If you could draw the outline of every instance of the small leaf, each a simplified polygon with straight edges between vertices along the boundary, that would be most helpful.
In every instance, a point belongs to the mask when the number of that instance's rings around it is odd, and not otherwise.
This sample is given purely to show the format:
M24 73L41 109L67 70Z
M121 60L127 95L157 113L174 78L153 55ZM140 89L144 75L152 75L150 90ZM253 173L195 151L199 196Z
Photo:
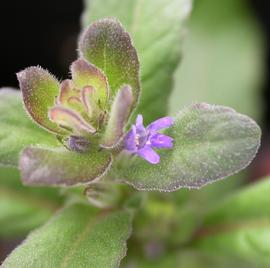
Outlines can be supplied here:
M194 188L198 188L212 182L231 175L246 167L256 155L260 142L261 131L257 124L249 118L236 112L229 108L201 103L192 105L179 113L175 120L174 126L168 129L165 133L174 139L174 147L170 150L159 150L161 162L157 165L152 165L137 157L133 161L127 160L127 165L120 170L118 176L139 190L149 190L172 191L176 190L182 187Z
M105 75L98 68L84 60L85 59L77 59L71 66L71 70L73 82L74 82L75 86L81 89L89 87L93 87L95 93L91 95L91 101L95 101L94 102L99 104L101 109L105 109L108 102L109 94L109 87L107 79Z
M16 248L3 263L3 267L7 268L16 267L25 268L48 267L60 267L64 268L71 267L103 267L109 268L119 267L121 259L125 256L127 248L126 241L130 236L131 228L132 214L126 210L111 212L101 212L97 209L84 204L73 204L57 214L44 226L30 234L23 244Z
M106 151L100 151L93 149L90 144L90 151L86 153L81 153L70 151L63 147L55 148L54 149L29 147L22 151L20 162L20 167L23 183L31 185L60 185L64 186L88 183L101 177L109 170L112 160L110 153Z
M270 233L270 202L269 198L270 186L270 178L265 178L263 181L249 186L241 190L230 195L225 199L216 203L208 212L200 230L198 232L194 242L195 246L201 250L218 255L225 255L230 257L234 256L246 260L252 260L257 262L260 268L263 262L268 268L270 264L270 245L269 241Z
M141 77L142 89L139 106L136 110L139 114L143 114L146 124L148 124L156 119L167 115L169 98L173 85L173 74L180 60L181 52L181 48L183 41L183 35L186 31L185 22L190 12L192 5L192 0L149 0L145 1L123 0L84 0L86 7L83 16L83 25L86 27L95 20L103 17L115 17L119 19L133 39L135 48L137 49L141 65ZM117 89L124 84L129 84L134 89L134 85L128 81L125 81L116 88ZM122 64L124 72L126 64ZM181 88L185 91L189 88ZM135 98L137 96L133 93Z
M17 90L5 88L0 89L0 164L4 165L17 166L19 154L21 150L25 147L29 145L34 145L39 144L57 146L58 143L55 137L37 126L27 115L23 107L21 93Z
M39 226L49 219L49 218L62 203L63 199L59 194L57 189L41 187L43 188L34 187L34 188L23 186L20 180L20 175L17 169L13 168L0 168L0 238L6 237L4 238L23 236L33 229Z
M123 135L123 131L126 124L128 120L128 116L130 113L133 101L132 91L130 87L128 86L123 86L118 92L114 100L110 113L110 117L107 125L102 144L103 147L107 148L111 148L115 146Z
M81 135L93 134L97 131L96 130L93 126L86 122L80 115L80 114L68 108L62 107L64 106L57 105L50 109L48 113L48 118L49 116L50 120L58 124L58 125L68 129L70 128L74 133L74 134Z
M114 19L103 19L97 21L84 31L80 39L79 48L81 56L102 70L107 77L110 86L112 99L116 95L118 90L125 84L131 85L132 90L134 105L137 101L140 93L139 70L139 63L136 51L132 44L129 34L126 32L118 21Z
M22 90L23 99L26 109L32 118L40 125L46 129L59 134L63 134L66 132L56 124L49 120L48 115L48 111L55 103L57 97L59 93L60 85L58 81L47 71L39 67L29 67L22 71L17 74L20 86L21 92Z
M60 85L59 92L57 99L57 104L67 105L69 104L69 100L71 97L75 97L80 98L80 92L76 91L75 90L75 86L72 80L67 79L63 81L62 81Z

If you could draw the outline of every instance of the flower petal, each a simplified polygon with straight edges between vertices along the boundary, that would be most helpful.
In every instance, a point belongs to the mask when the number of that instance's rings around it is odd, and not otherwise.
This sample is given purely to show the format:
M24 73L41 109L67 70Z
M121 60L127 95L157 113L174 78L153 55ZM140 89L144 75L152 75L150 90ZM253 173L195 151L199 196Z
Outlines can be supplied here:
M149 146L145 146L137 152L138 155L148 161L149 163L154 164L158 164L160 162L160 158L158 154L150 147Z
M157 131L161 129L171 127L173 124L173 118L171 117L164 117L162 118L161 118L153 122L149 125L147 127L148 130L153 131Z
M149 137L149 142L150 140L151 147L160 148L172 148L173 146L173 138L172 138L168 136L163 134L155 133Z
M139 134L144 134L146 130L145 129L145 128L143 124L143 116L140 114L138 114L136 120L136 130L138 133Z
M125 141L125 149L129 151L134 152L137 150L136 143L136 127L133 125L131 129L126 136Z
M85 121L79 114L72 110L58 105L50 109L49 112L48 117L49 115L50 120L65 128L70 128L73 130L74 134L81 135L88 134L92 134L96 132L96 129Z

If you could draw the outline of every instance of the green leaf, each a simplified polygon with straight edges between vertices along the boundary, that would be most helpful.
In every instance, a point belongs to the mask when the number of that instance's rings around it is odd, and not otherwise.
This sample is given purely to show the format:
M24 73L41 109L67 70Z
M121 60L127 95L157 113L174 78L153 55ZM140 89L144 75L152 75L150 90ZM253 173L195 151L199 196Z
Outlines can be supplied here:
M270 179L268 178L263 181L256 184L251 185L247 188L230 195L224 200L216 204L208 213L205 219L202 227L197 234L196 246L205 251L220 255L234 256L248 260L255 260L259 263L265 263L270 265L270 245L269 241L270 233L270 202L269 198L270 186Z
M259 146L261 133L260 129L252 119L240 114L229 108L202 103L200 104L194 104L186 108L179 113L175 120L175 124L164 133L174 138L174 147L170 150L160 150L160 163L156 165L152 165L141 158L135 157L133 161L128 159L125 167L119 170L119 174L116 175L139 190L148 190L173 191L182 187L197 188L233 174L246 167L255 156Z
M22 93L25 106L26 109L29 114L34 120L36 122L46 129L59 134L65 134L64 130L50 120L48 116L48 111L55 103L56 98L59 94L60 86L59 82L47 71L39 67L29 67L22 71L17 74L17 75Z
M17 169L5 168L1 168L0 173L0 237L14 237L23 236L33 229L39 226L49 219L49 218L62 203L63 199L59 194L57 189L37 188L32 188L23 186L20 180L20 175Z
M133 40L139 56L142 70L141 71L142 92L138 109L138 113L143 114L146 125L156 119L167 115L168 105L168 99L171 92L173 73L179 63L182 38L182 34L184 30L183 24L187 17L191 8L191 0L149 0L145 1L123 0L85 0L86 8L83 17L83 24L85 27L98 18L114 16L118 18L130 34Z
M139 70L139 63L136 51L132 44L129 34L126 32L118 21L114 19L103 19L95 22L88 27L82 35L79 42L79 49L81 56L88 60L91 63L95 65L102 70L107 77L110 86L112 99L116 95L118 90L125 84L130 85L132 89L133 103L135 105L138 99L140 91Z
M183 50L183 59L175 74L175 86L170 101L170 113L173 114L188 103L194 101L211 103L223 105L231 107L242 113L257 119L261 118L261 86L264 80L265 57L264 56L264 39L260 27L254 15L254 11L246 0L222 0L218 1L214 0L195 0L194 7L189 23L189 32L184 43Z
M45 225L28 236L21 246L14 250L8 258L4 261L3 265L5 268L18 267L24 268L49 267L102 267L106 268L119 266L121 259L126 255L126 240L130 237L132 214L127 211L103 212L87 205L78 204L74 204L60 212Z
M94 88L94 92L91 96L91 102L99 103L99 106L103 109L107 109L106 104L107 105L110 92L108 82L106 77L101 70L100 70L93 65L82 59L79 59L72 63L71 67L72 79L75 85L76 86L80 89L82 89L87 86L90 86Z
M64 186L81 184L84 183L88 183L101 177L106 174L111 165L112 157L108 151L102 151L93 149L88 152L81 153L70 151L63 147L53 148L55 149L45 148L29 147L24 149L21 155L20 162L20 167L22 180L25 184L34 185L59 185Z
M22 102L22 98L20 92L14 89L4 88L0 90L0 164L4 165L17 166L18 164L18 159L20 151L25 147L29 145L43 144L46 145L57 145L57 139L33 123L30 119L25 112L23 108Z

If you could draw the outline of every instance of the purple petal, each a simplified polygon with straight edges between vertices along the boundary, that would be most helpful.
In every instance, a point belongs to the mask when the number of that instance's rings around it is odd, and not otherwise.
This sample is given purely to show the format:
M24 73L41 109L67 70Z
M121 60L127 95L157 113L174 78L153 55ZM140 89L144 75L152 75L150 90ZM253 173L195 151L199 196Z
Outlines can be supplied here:
M149 163L154 164L158 164L160 162L160 158L158 154L150 147L148 146L146 146L144 147L137 152L138 155L148 161Z
M128 133L125 138L125 149L129 151L133 151L131 152L137 151L136 142L136 127L133 125L131 130Z
M148 125L147 129L151 131L157 131L161 129L171 127L173 124L173 118L171 117L164 117L162 118L161 118L153 122L149 125Z
M166 135L157 133L152 135L149 138L150 143L152 147L159 148L172 148L173 146L173 138L170 137Z
M136 126L137 132L141 133L146 131L145 130L145 129L143 125L143 117L140 113L138 116L137 114L136 122Z

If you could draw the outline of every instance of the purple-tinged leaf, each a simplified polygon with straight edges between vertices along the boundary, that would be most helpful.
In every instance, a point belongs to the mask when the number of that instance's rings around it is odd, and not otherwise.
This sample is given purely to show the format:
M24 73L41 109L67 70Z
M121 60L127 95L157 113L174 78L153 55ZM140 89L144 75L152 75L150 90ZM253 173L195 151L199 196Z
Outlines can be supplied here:
M54 107L49 110L48 116L50 120L54 122L61 127L70 130L73 134L86 136L85 135L93 134L97 131L96 130L93 126L86 122L80 115L80 114L68 108L59 105Z
M63 105L67 103L68 99L72 96L78 95L79 97L79 93L75 94L77 93L73 90L75 86L72 80L67 79L63 81L62 81L60 85L59 93L57 99L57 103Z
M93 101L94 99L95 91L97 90L91 86L87 86L83 88L81 92L81 96L82 102L87 113L92 118L94 111L98 111L95 109L98 109L99 110L97 106L97 103Z
M174 72L179 63L181 49L183 42L183 36L186 31L185 23L192 7L192 0L147 0L143 1L139 0L84 0L85 6L83 17L83 25L86 27L95 20L106 17L115 17L119 19L131 36L140 57L141 69L141 78L142 90L139 104L136 111L144 116L144 120L146 125L158 118L165 117L168 113L168 102L170 94L172 90ZM124 84L129 84L133 89L134 85L127 81ZM216 63L219 59L216 55ZM193 76L189 74L186 76Z
M90 150L86 153L81 153L70 151L65 148L57 148L53 149L29 147L22 151L20 162L20 169L23 183L30 185L46 185L65 186L83 184L89 183L105 175L111 166L112 158L109 152L92 148L90 143Z
M121 89L124 84L130 85L132 89L133 101L134 106L138 99L140 91L139 72L139 63L136 51L132 44L129 34L125 31L120 23L115 19L102 19L97 21L88 27L82 35L79 42L79 47L80 55L87 60L102 70L106 76L107 76L111 91L111 96L114 97L119 89Z
M93 102L98 103L101 109L105 109L108 103L109 93L109 87L107 79L103 72L96 67L92 64L88 63L86 60L82 59L77 59L71 66L71 68L72 78L76 87L81 89L90 87L94 88L94 91L92 95L91 93L91 102Z
M82 153L87 152L88 152L91 147L91 144L89 140L83 137L79 136L71 136L67 139L66 144L66 145L70 150Z
M110 116L104 136L102 144L102 146L107 148L110 147L110 148L115 146L119 141L123 135L123 131L126 124L127 123L132 106L133 102L132 90L129 86L125 86L119 90L115 98L110 112Z
M59 82L47 71L39 67L29 67L22 71L17 74L21 90L23 95L23 99L26 109L32 118L40 125L50 131L54 132L58 134L65 134L66 132L48 118L48 109L55 105L55 101L59 93Z

